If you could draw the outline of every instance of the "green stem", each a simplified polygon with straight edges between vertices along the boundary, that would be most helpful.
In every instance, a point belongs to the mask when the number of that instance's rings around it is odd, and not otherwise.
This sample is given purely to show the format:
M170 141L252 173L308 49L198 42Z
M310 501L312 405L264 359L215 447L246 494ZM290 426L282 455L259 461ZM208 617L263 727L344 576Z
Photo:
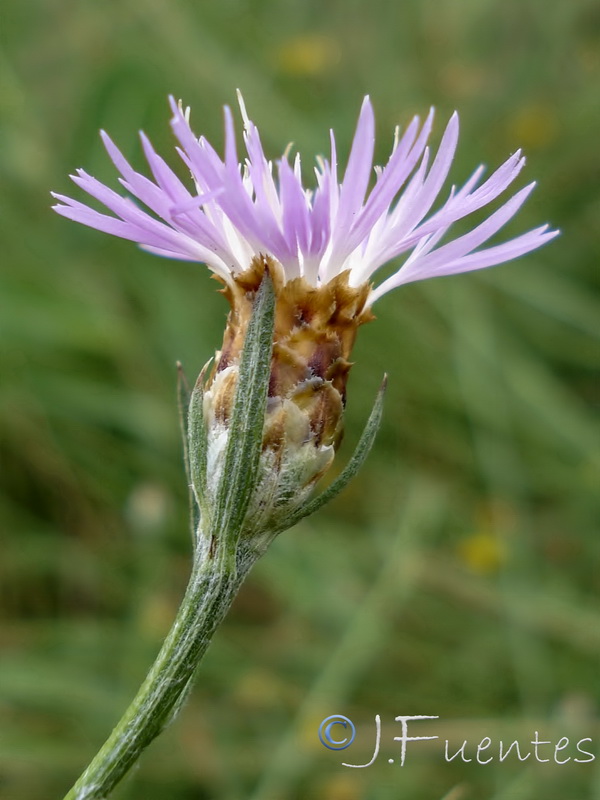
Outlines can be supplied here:
M203 370L191 395L189 409L185 410L187 391L181 379L179 389L186 466L194 493L192 517L202 516L194 541L193 569L186 593L174 623L153 666L135 698L99 752L64 800L104 800L149 744L177 715L187 695L194 672L249 570L264 549L243 534L246 513L257 482L269 382L275 302L273 285L267 270L255 299L243 346L224 462L213 496L207 498L207 434L203 411Z
M150 742L170 723L180 708L179 701L189 684L194 672L206 650L217 627L222 620L249 570L259 554L248 551L238 551L237 558L218 545L212 553L210 540L204 537L198 546L188 587L174 623L155 662L135 698L99 752L63 800L100 800L105 798L127 772Z

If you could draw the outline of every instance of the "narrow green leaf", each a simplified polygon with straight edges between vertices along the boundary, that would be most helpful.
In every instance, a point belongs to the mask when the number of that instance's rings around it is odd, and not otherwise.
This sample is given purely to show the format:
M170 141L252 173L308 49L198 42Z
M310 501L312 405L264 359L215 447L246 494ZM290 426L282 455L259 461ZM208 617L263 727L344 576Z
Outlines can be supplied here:
M193 544L195 544L196 536L196 530L199 519L198 507L193 492L188 442L189 424L189 415L190 393L189 384L182 365L178 360L176 365L177 369L177 391L178 411L182 441L185 470L187 479L191 534Z
M199 512L203 507L207 493L206 465L207 459L207 434L203 411L204 381L206 372L212 359L205 364L199 375L189 400L188 425L188 442L189 476L191 496L191 518L193 527L192 534L195 543L195 541L199 519Z
M191 394L188 381L183 368L183 365L178 361L176 365L177 371L177 393L179 420L183 438L183 444L184 454L186 461L186 469L189 468L187 445L188 425L188 410Z
M240 360L239 375L232 413L224 466L217 492L213 522L213 529L216 535L226 537L229 551L233 552L241 530L248 506L258 478L257 472L261 449L270 374L274 324L275 296L271 278L266 269L263 279L255 298L253 311L248 327Z

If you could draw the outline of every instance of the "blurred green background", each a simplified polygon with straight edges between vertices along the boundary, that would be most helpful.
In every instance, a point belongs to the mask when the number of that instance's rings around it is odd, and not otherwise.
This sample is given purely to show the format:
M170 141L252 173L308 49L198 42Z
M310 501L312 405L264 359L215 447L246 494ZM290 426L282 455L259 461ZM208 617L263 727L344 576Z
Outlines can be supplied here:
M173 618L188 576L190 559L185 488L175 398L175 361L180 358L192 378L220 343L227 306L203 266L155 259L130 244L67 222L50 212L49 189L79 195L66 176L79 165L116 187L116 178L96 131L104 127L140 168L139 127L175 165L166 95L171 92L192 106L192 127L222 147L222 109L240 87L270 155L277 157L290 140L303 153L307 179L312 155L326 151L330 126L346 156L363 94L371 94L378 119L378 161L388 156L393 126L437 106L436 137L454 107L461 113L462 135L452 180L462 181L480 161L494 167L521 145L529 157L523 184L535 178L540 184L508 234L549 221L564 232L556 242L514 263L476 274L409 286L385 297L376 308L378 320L361 330L350 385L343 464L366 418L384 369L391 375L383 428L365 469L332 506L280 537L253 572L203 663L195 691L180 720L160 739L114 795L121 800L397 800L585 800L600 797L599 657L600 653L600 551L592 503L599 472L593 411L597 393L597 268L600 10L592 0L438 0L301 2L152 0L25 2L5 0L0 11L1 442L0 617L0 798L12 800L61 798L132 698ZM536 729L546 741L572 740L560 758L578 756L573 743L591 736L595 762L555 765L552 747L539 750L551 762L497 760L498 742L518 739L526 753ZM355 743L341 754L326 750L316 737L320 720L336 712L351 717L358 729ZM400 768L397 714L440 715L438 723L413 723L412 735L440 735L442 742L410 744L405 766ZM454 752L467 738L470 758L484 735L493 740L489 765L443 760L443 738ZM380 758L367 770L346 769L340 762L364 763L372 756L375 714L384 721Z

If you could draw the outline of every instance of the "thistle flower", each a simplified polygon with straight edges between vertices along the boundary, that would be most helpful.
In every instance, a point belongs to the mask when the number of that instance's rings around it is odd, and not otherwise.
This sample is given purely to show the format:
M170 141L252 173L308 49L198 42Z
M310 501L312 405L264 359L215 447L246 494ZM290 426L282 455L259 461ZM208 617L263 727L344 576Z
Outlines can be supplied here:
M375 183L369 192L374 145L374 119L370 101L364 100L344 177L339 181L334 134L329 159L317 159L315 190L304 189L298 155L291 166L285 153L274 168L264 155L257 129L249 119L240 96L247 158L243 167L239 164L231 112L225 108L225 155L222 160L204 138L196 139L189 126L189 115L173 102L172 128L180 144L178 152L191 173L195 188L187 188L142 135L142 144L154 181L136 172L105 133L101 134L126 190L147 207L147 212L79 169L73 182L114 213L108 216L60 194L56 212L94 228L134 241L149 251L168 257L205 262L217 277L231 306L222 345L206 382L203 369L190 398L186 424L186 459L193 496L194 552L191 578L175 621L150 672L127 711L64 800L105 799L151 741L176 716L187 695L195 669L248 571L277 533L318 508L343 487L363 462L375 435L381 414L382 390L354 454L340 476L320 496L307 501L312 488L331 463L340 438L350 355L359 325L372 318L371 305L390 289L411 281L492 266L535 249L557 234L543 226L497 246L480 247L516 213L534 185L526 186L466 234L442 243L452 224L496 199L514 180L525 162L518 151L483 182L480 167L462 187L452 189L436 211L431 212L450 168L458 140L458 117L451 117L434 158L426 147L434 113L421 124L415 117L401 137L398 130L387 166L375 169ZM377 287L371 281L378 267L403 254L405 262Z
M257 291L266 270L274 282L276 301L274 341L259 479L247 516L247 529L257 531L276 527L299 507L331 462L340 439L350 354L359 325L372 318L371 305L388 291L408 282L493 266L534 250L558 234L544 225L500 244L481 247L517 213L534 186L534 182L517 192L484 220L456 238L443 241L452 224L495 201L517 177L526 161L519 150L485 180L480 166L461 188L452 187L444 201L432 212L449 172L458 142L458 114L449 119L435 156L426 145L433 125L433 109L422 124L416 116L402 134L396 129L391 156L384 167L375 167L375 180L370 192L374 147L374 115L368 96L363 102L344 177L339 180L335 137L331 131L331 159L317 158L315 189L304 189L299 154L290 165L287 152L273 165L265 156L257 128L249 118L239 94L247 159L240 165L231 111L225 107L225 156L221 158L203 136L198 140L190 128L189 114L172 100L172 128L180 146L176 149L192 175L194 185L187 188L141 133L142 146L154 180L135 171L105 132L100 133L125 189L147 207L147 211L79 169L72 181L113 213L111 217L58 193L57 213L96 229L134 241L153 254L205 263L220 281L231 307L223 344L204 388L203 414L208 433L207 474L219 482L229 431L229 423L238 379L240 355ZM372 281L380 266L401 256L405 259L391 275L376 286ZM210 482L200 505L208 514L214 497Z

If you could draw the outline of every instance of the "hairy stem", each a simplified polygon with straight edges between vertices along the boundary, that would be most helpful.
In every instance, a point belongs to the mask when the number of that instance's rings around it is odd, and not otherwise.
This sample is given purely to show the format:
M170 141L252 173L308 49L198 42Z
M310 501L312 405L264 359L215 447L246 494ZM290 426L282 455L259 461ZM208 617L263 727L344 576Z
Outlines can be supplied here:
M267 270L257 292L240 359L238 384L236 389L224 462L214 496L207 498L206 477L206 425L203 414L203 370L189 399L189 410L184 410L188 392L180 377L179 391L187 473L193 489L192 520L201 517L194 539L193 569L186 593L173 625L153 666L135 698L99 752L64 800L104 800L149 744L177 715L184 701L196 668L250 568L264 549L252 544L251 537L243 535L246 513L258 479L257 465L260 457L268 389L273 338L275 298L273 285Z
M135 698L99 752L66 796L64 800L103 800L128 771L151 741L174 719L181 705L178 701L188 686L199 662L206 650L217 627L222 620L248 572L258 555L248 551L233 556L218 546L212 551L208 538L202 538L199 542L188 587L174 623L155 662Z

